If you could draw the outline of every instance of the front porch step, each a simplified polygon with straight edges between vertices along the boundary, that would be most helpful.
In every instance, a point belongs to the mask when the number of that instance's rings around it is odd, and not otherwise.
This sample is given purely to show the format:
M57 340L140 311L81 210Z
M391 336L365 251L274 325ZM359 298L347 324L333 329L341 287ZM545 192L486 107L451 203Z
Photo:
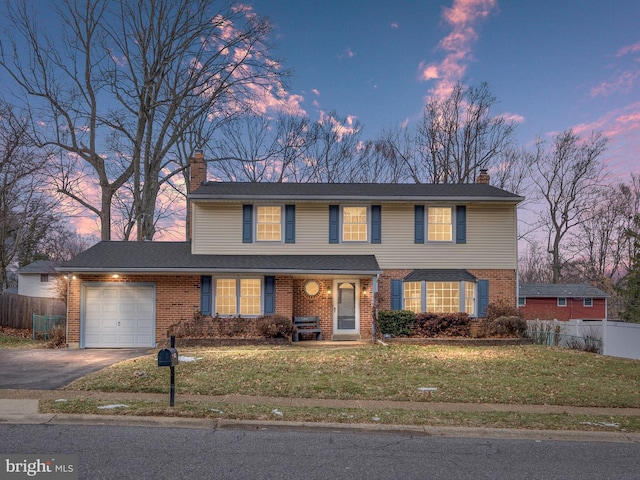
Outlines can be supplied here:
M332 341L357 341L361 340L361 338L360 334L333 334L332 337Z

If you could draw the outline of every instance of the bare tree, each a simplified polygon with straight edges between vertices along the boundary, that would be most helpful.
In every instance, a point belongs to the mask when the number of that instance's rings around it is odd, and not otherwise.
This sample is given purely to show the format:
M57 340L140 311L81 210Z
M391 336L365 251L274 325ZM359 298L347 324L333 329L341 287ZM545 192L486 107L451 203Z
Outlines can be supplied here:
M536 154L530 158L531 177L535 190L532 196L543 204L539 216L542 228L547 236L547 249L552 257L552 283L558 283L562 280L563 266L572 260L575 250L566 245L571 232L593 216L592 206L599 193L604 181L604 172L600 157L605 148L606 140L600 133L594 133L584 140L570 129L557 135L550 150L545 152L543 141L539 139L536 146Z
M8 285L7 271L12 266L22 266L34 260L40 243L58 219L54 207L55 201L46 192L46 175L42 169L46 161L46 156L34 147L28 134L28 122L26 118L16 113L13 107L0 101L0 289L4 290Z
M519 281L526 284L547 283L551 280L552 275L551 268L551 258L545 247L537 242L533 241L528 243L528 247L526 251L522 253L519 259Z
M156 203L163 185L185 168L174 161L178 144L198 121L206 117L215 123L251 109L263 97L282 90L280 65L268 57L270 24L247 8L230 1L202 0L156 0L144 1L128 0L83 2L60 0L55 5L61 31L50 37L24 2L11 10L10 18L13 28L12 48L3 50L0 63L38 107L35 120L49 128L36 128L42 145L53 145L72 155L63 156L58 177L59 190L98 215L101 221L102 240L111 237L111 211L114 194L132 178L132 213L138 239L153 239L157 218ZM94 179L100 197L98 203L91 198L76 158L91 167L87 174Z
M491 94L487 83L483 83L478 87L466 87L461 83L457 83L448 98L442 99L433 97L428 100L424 112L423 119L417 130L416 142L418 146L418 153L406 164L415 183L467 183L474 182L480 169L488 169L499 164L501 156L511 144L515 124L501 115L497 115L492 112L497 103L496 97Z

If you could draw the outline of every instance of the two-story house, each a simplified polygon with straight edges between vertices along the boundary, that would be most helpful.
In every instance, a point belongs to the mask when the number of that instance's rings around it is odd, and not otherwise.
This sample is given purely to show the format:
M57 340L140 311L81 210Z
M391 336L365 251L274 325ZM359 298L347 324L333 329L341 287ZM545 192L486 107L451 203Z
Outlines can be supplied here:
M192 318L195 312L218 317L251 317L276 313L288 316L318 316L325 340L371 339L374 309L407 309L419 312L466 312L473 317L481 317L488 303L504 297L515 306L517 295L517 205L523 198L490 185L484 172L480 184L317 184L206 182L206 168L201 155L192 160L192 184L196 187L190 194L191 240L186 242L101 242L59 268L69 276L68 321L68 343L82 347L118 347L151 346L166 338L167 328L175 322Z

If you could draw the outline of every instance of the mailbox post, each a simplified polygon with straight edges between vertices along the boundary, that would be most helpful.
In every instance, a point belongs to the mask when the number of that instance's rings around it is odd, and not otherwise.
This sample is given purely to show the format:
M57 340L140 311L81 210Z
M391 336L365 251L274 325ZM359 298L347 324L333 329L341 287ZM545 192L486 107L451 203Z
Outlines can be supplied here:
M158 352L158 367L170 367L170 405L172 408L175 404L175 366L179 363L177 350L175 347L175 336L171 336L171 347L162 349Z

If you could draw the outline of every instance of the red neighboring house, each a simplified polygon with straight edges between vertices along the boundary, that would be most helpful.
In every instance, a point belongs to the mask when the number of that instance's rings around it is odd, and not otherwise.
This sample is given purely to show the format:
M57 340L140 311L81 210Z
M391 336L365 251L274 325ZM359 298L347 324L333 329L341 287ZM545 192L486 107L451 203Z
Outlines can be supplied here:
M607 300L608 294L598 288L585 284L520 284L519 289L518 305L526 319L554 320L553 319L566 321L574 319L582 319L599 320L607 318Z

